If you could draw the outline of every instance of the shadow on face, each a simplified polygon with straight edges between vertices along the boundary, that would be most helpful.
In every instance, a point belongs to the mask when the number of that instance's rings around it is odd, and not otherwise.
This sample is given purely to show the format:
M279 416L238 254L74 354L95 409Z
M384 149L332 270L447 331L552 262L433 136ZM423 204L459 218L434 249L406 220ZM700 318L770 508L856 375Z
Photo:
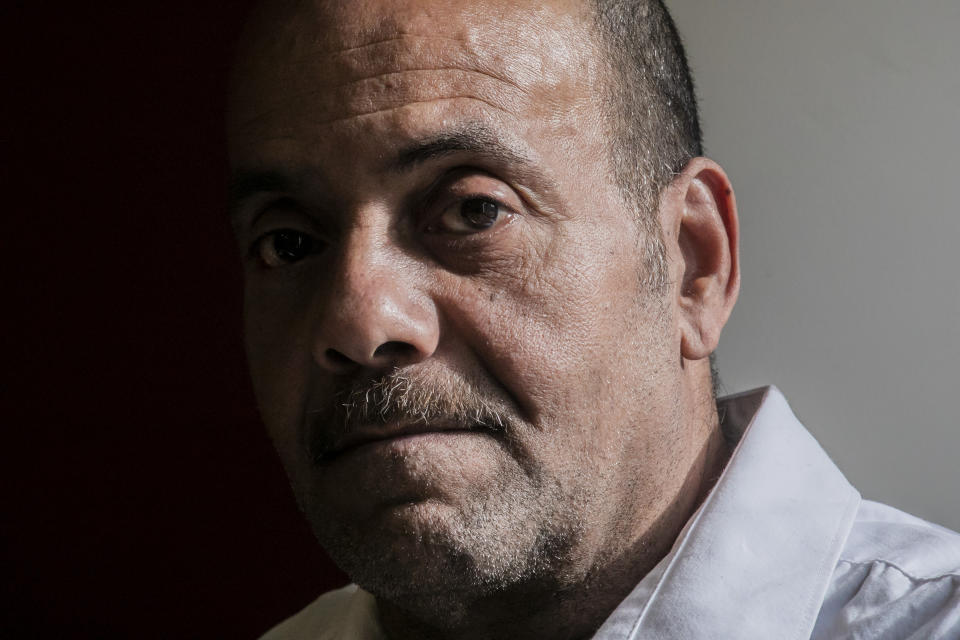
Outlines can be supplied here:
M260 409L301 504L322 543L354 580L379 595L429 612L441 599L486 594L518 584L573 579L613 544L624 544L665 508L662 503L685 475L674 472L680 372L675 318L643 287L642 233L610 174L600 99L601 69L585 9L496 3L386 3L303 4L263 13L252 24L235 74L229 128L234 173L232 219L245 264L247 349ZM334 418L348 388L355 419ZM326 443L318 463L315 443ZM494 429L490 415L505 416Z

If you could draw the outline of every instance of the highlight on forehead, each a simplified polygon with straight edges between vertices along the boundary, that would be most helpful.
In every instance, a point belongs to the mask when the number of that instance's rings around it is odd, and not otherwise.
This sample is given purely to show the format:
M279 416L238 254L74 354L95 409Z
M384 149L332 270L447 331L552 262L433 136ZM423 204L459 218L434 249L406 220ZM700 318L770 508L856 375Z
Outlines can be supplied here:
M500 14L474 17L465 13L482 13L478 3L466 8L449 8L442 2L423 2L406 14L403 4L384 0L385 9L377 12L366 1L322 15L313 3L284 3L286 11L271 8L271 17L255 16L250 27L233 79L228 122L232 145L244 145L246 140L303 139L306 131L317 136L328 124L415 104L459 100L471 118L496 111L495 117L516 117L531 123L557 118L555 95L586 96L571 106L583 106L597 97L593 56L566 24L580 19L570 16L540 20L544 9L499 8Z
M594 50L590 14L582 2L554 2L548 7L541 3L500 0L486 2L438 0L425 1L379 0L318 1L314 0L268 0L261 3L248 19L234 76L234 91L248 77L280 72L275 62L282 59L286 65L308 65L322 58L341 67L341 75L358 77L378 66L402 71L403 63L423 68L453 66L476 69L504 81L537 80L546 84L572 63L578 76L590 75Z

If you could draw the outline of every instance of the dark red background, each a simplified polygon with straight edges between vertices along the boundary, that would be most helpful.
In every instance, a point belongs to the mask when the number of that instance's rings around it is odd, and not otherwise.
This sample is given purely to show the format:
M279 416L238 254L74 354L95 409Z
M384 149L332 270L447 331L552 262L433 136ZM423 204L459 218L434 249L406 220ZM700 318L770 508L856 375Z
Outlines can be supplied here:
M2 637L137 638L251 638L343 579L318 548L296 510L281 469L260 426L246 376L240 332L240 280L224 209L225 165L222 125L226 70L244 3L177 1L157 3L7 2L2 9L2 193L3 428L0 526Z

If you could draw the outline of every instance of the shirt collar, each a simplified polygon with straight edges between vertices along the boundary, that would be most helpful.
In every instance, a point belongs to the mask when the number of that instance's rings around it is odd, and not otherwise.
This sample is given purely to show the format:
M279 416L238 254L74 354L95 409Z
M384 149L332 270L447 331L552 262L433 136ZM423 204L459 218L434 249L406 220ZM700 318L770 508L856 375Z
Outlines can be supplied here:
M620 639L694 640L702 638L808 638L840 553L853 522L861 497L792 413L783 395L774 386L726 397L718 403L726 433L740 440L717 484L678 537L671 551L641 582L593 637L597 640Z

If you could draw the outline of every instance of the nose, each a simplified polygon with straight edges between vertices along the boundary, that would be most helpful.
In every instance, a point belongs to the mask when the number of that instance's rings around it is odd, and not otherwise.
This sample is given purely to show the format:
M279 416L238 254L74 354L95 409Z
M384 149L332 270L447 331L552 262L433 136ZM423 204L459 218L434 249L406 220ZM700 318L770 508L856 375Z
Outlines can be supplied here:
M362 368L384 370L423 361L435 353L439 337L439 324L435 307L422 285L422 276L414 261L358 229L342 246L337 267L318 304L312 347L314 361L322 368L334 374L346 374Z

